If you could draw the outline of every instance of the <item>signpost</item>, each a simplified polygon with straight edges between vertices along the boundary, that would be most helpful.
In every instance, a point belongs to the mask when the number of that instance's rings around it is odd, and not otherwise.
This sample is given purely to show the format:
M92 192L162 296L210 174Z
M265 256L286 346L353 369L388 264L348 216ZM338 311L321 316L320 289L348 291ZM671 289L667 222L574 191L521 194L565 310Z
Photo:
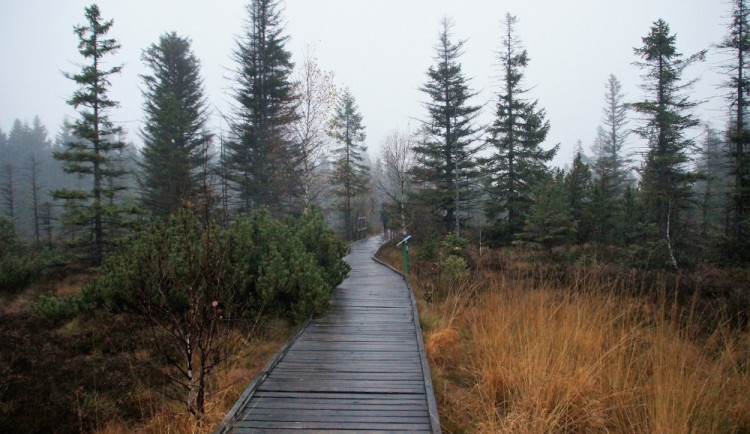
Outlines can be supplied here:
M404 268L404 274L408 276L409 271L408 270L408 240L413 236L409 235L408 236L398 243L396 246L403 245L402 250L403 248Z

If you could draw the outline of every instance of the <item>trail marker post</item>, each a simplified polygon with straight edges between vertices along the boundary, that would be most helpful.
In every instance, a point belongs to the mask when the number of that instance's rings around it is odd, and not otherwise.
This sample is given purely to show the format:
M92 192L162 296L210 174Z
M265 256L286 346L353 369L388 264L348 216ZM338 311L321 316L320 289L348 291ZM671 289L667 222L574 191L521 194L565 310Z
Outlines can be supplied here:
M408 236L398 243L396 246L403 245L402 250L403 248L404 268L404 274L408 276L409 273L408 268L408 240L413 236L409 235Z

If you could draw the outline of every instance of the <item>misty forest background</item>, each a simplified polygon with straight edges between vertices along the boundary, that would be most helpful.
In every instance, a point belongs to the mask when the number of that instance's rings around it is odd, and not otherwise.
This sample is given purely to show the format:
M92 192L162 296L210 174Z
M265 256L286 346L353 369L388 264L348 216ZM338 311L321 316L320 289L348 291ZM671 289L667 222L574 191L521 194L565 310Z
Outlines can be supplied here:
M54 134L38 119L14 121L9 131L0 133L0 292L10 301L36 287L25 303L6 303L2 328L8 343L0 364L0 423L42 432L54 423L82 430L101 429L104 419L141 420L156 410L143 408L143 396L118 397L116 386L101 391L101 384L131 385L131 378L108 378L127 369L162 374L147 385L178 401L197 421L204 417L214 369L232 357L261 318L281 318L293 324L324 309L331 290L346 276L346 242L383 230L397 238L410 233L425 257L441 261L470 244L482 249L530 251L552 263L615 264L625 270L655 270L680 277L709 266L739 279L750 258L750 131L746 117L750 95L750 20L745 0L733 0L724 41L706 41L707 50L721 50L726 61L718 67L725 77L727 125L709 127L692 113L699 103L690 96L707 51L683 54L667 22L657 18L633 50L633 60L641 70L641 97L626 100L617 76L603 77L601 124L594 143L578 143L577 155L563 168L549 166L560 145L545 141L551 121L523 76L530 59L511 13L503 18L503 39L494 58L500 80L491 109L473 103L476 94L461 67L463 43L447 18L440 24L432 64L421 86L426 101L414 127L397 126L379 145L377 155L368 154L366 125L353 94L316 60L313 47L295 61L286 47L281 1L253 0L247 4L248 18L231 57L231 113L213 113L202 85L200 60L192 53L190 36L167 32L141 53L148 72L140 77L144 99L141 128L129 132L108 118L119 106L107 96L121 69L117 54L121 42L106 36L114 24L92 4L74 30L79 39L78 70L64 72L79 87L67 100L79 116L64 121ZM60 359L69 379L29 384ZM49 360L28 344L47 332L56 336ZM34 395L55 397L52 411L24 412ZM84 279L74 294L60 294L55 285L72 277ZM219 114L227 129L213 130L209 119ZM469 268L468 261L453 259L456 275ZM494 112L491 124L479 123L481 110ZM86 366L102 377L96 384ZM747 301L746 281L740 300Z

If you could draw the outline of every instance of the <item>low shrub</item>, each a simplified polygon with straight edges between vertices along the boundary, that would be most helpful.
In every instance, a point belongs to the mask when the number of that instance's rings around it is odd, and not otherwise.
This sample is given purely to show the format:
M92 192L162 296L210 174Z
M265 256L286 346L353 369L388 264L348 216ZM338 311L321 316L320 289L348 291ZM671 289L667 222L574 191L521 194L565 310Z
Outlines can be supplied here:
M0 216L0 293L16 293L25 288L33 281L39 277L44 269L50 261L50 256L48 252L32 251L18 241L15 233L13 221L5 216Z

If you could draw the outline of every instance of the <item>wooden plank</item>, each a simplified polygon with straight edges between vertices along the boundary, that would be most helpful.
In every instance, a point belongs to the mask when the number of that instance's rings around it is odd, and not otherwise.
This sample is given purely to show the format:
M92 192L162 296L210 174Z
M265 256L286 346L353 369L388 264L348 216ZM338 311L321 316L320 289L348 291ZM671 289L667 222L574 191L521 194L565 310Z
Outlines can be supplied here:
M384 430L370 429L340 429L335 429L336 434L365 434L369 433L376 434L382 434ZM268 429L248 428L235 428L232 433L241 434L251 434L268 432ZM431 431L427 430L389 430L388 434L405 434L418 433L422 432L427 433ZM330 434L332 430L328 429L312 429L308 428L304 430L304 434ZM277 434L290 433L299 433L301 430L291 429L273 429L273 432Z
M384 393L419 393L424 391L424 384L414 385L401 385L387 384L383 385L379 384L372 384L368 385L364 384L354 385L350 382L340 383L327 382L324 384L305 382L292 382L280 384L276 383L267 384L265 383L259 387L259 390L270 391L311 392L340 392L344 393L349 392Z
M370 400L378 401L383 400L399 400L422 401L426 398L421 394L414 394L392 393L388 394L356 393L358 392L351 393L319 392L303 394L277 391L259 391L253 396L259 398L269 398L267 397L294 399L295 398L320 399L352 399L365 401Z
M283 361L279 365L287 367L295 366L301 368L310 367L323 370L334 368L336 371L340 368L355 367L358 365L373 365L376 369L379 365L390 369L396 367L419 370L418 358L416 361L412 355L404 360L382 356L377 354L371 354L371 357L365 357L361 355L353 356L347 361L346 357L342 355L335 355L331 354L327 355L312 355L296 354Z
M353 411L333 410L325 410L317 409L313 410L295 409L295 411L283 411L275 409L271 410L265 409L253 409L245 416L250 419L260 421L277 421L292 422L296 421L325 422L350 422L381 423L385 422L392 423L429 424L429 419L424 410L403 412L362 410Z
M283 367L290 368L295 367L301 369L311 368L323 370L334 370L336 371L348 368L353 368L358 370L365 369L370 369L374 372L380 371L384 369L400 368L401 371L409 370L420 371L419 361L410 356L407 360L402 361L395 358L376 358L373 352L373 357L369 358L357 357L347 362L346 357L337 355L320 356L322 355L306 356L298 354L279 364Z
M413 403L409 401L391 401L387 404L370 402L339 400L316 400L304 401L288 399L286 400L266 400L258 399L252 403L251 408L256 409L318 409L322 410L333 409L363 410L386 411L424 411L426 408L426 403Z
M353 363L359 361L365 361L376 362L381 361L386 362L391 361L403 364L415 364L419 367L419 357L418 353L400 352L367 352L363 351L357 352L339 350L335 351L309 350L311 351L296 351L288 353L283 362L306 361L321 360L321 365L325 366L325 362L336 363Z
M422 381L423 378L421 372L414 371L404 372L347 372L339 371L317 372L311 371L285 370L278 369L274 372L280 376L288 378L304 379L312 377L319 379L361 380L376 380L380 381L387 380L403 380Z
M373 388L382 389L386 393L395 389L416 389L418 394L419 387L423 387L422 379L414 380L390 380L342 379L319 379L305 378L301 379L277 376L273 376L267 378L260 387L260 390L284 390L285 387L292 387L296 390L307 390L307 388L312 388L312 390L330 390L327 388L332 388L356 391L364 391ZM300 387L303 389L295 389Z
M416 431L429 432L430 428L429 423L399 423L377 422L314 422L294 421L290 422L258 421L238 421L235 426L241 429L249 428L254 429L285 429L306 430L310 429L325 430L336 430L343 429L356 430L401 431L415 432Z

